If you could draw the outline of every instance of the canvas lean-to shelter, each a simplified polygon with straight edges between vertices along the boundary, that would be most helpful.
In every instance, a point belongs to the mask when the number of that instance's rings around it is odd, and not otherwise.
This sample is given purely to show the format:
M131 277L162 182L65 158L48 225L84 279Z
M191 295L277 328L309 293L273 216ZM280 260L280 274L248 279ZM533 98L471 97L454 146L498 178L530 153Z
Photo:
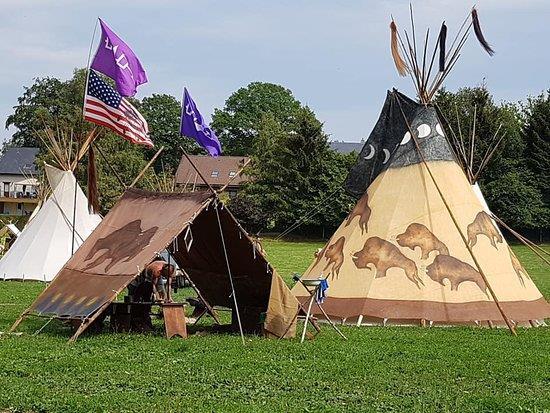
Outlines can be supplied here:
M55 279L25 313L80 321L81 325L75 334L75 338L93 322L156 255L170 245L172 256L179 266L185 270L204 298L212 306L232 307L233 300L219 224L224 237L228 261L231 269L240 316L244 319L250 314L263 315L263 330L267 336L281 336L290 337L294 335L298 302L255 244L223 204L210 192L176 193L147 192L129 188L74 255L63 267ZM218 224L217 213L221 219Z
M392 52L398 68L412 75L421 102L415 101L394 90L388 93L379 118L345 184L347 191L358 198L358 202L304 274L303 279L328 277L330 286L323 307L331 317L358 323L430 323L451 324L474 323L489 325L505 322L513 332L516 324L538 325L538 321L550 317L550 306L513 253L496 225L479 189L472 185L457 159L456 149L450 144L435 106L431 102L432 97L454 63L461 47L440 53L440 69L432 80L428 71L430 65L416 61L416 47L399 47L397 29L392 21ZM463 39L472 25L478 38L482 38L476 13L473 9L471 23L458 38ZM298 283L292 291L302 301L309 297ZM445 43L446 28L443 24L437 44Z
M87 199L77 182L71 170L61 170L49 165L45 165L45 170L49 184L52 189L51 194L32 218L7 252L0 260L0 280L34 280L50 282L75 251L92 232L101 220L100 216L89 212ZM76 211L74 223L75 230L73 235L73 211ZM75 189L76 191L76 209L75 206Z

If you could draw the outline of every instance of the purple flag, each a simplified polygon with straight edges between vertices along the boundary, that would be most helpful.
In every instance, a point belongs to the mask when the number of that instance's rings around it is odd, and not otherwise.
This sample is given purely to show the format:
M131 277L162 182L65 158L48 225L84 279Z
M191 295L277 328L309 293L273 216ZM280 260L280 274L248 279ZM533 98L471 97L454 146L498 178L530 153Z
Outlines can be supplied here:
M182 108L181 127L181 134L187 136L196 140L198 144L202 146L212 156L219 156L222 152L220 143L216 135L205 122L202 116L198 110L195 103L189 94L186 88L184 88L184 95Z
M138 86L147 82L147 76L138 58L127 44L119 37L99 18L102 31L101 40L99 46L92 63L90 67L106 75L115 81L117 91L123 96L135 96Z

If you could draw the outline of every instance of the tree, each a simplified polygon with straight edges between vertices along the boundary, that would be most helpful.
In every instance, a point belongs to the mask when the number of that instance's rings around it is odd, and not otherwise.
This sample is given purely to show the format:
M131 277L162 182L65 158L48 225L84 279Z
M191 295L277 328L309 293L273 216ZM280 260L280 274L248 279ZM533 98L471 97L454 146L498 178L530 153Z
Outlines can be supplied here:
M101 148L109 163L122 179L126 185L130 184L147 162L146 151L141 147L128 142L107 129L83 120L82 115L83 96L85 85L85 69L76 69L71 79L64 81L53 77L36 79L31 87L25 87L25 92L18 100L18 104L14 109L14 113L7 118L6 127L14 125L17 129L8 145L17 146L30 146L41 148L39 159L45 162L49 159L46 148L39 138L37 132L48 126L54 130L60 129L72 131L80 140L96 126L101 132L101 136L95 143ZM124 189L100 154L96 153L96 157L98 169L98 184L100 195L102 212L106 212L116 201ZM75 173L79 182L85 187L87 183L86 166L86 156L81 162ZM131 102L139 108L141 103L133 98ZM153 119L153 124L161 124L162 120ZM147 181L141 180L138 186L145 186Z
M184 148L188 153L197 154L204 152L194 140L180 136L180 124L181 108L180 104L175 97L167 94L153 94L152 96L143 98L140 107L141 112L148 122L151 137L156 147L147 151L147 157L151 158L161 145L165 147L162 156L162 161L166 167L176 170L179 164L182 154L180 146ZM155 169L160 172L161 168L161 161L155 165Z
M75 69L71 79L64 81L53 77L37 78L32 86L24 88L24 94L18 98L18 104L14 108L14 113L7 118L5 127L15 126L17 129L9 143L13 146L23 146L40 147L42 143L37 140L36 131L44 129L45 125L55 128L56 124L72 127L75 132L79 134L88 129L90 125L82 119L83 98L86 78L85 69Z
M353 202L344 192L341 186L349 168L349 157L345 158L330 149L327 136L322 130L322 125L308 107L302 107L297 110L291 124L286 127L271 114L265 114L260 123L254 149L252 166L247 173L252 179L239 194L232 204L237 214L251 230L282 231L301 219L304 227L326 227L333 228L340 223Z
M270 83L252 82L245 88L241 88L235 92L226 100L224 108L215 110L212 119L212 127L220 139L225 155L250 155L253 150L255 141L258 136L262 121L266 115L270 115L285 129L292 123L296 111L300 108L300 104L294 97L291 91L282 86Z
M483 87L464 88L455 93L443 90L437 95L435 103L442 113L452 132L464 142L468 159L475 114L475 123L476 133L474 149L474 172L476 172L483 156L490 148L492 136L497 132L504 137L498 149L480 175L479 182L491 210L509 224L519 229L535 228L545 225L546 215L540 191L526 160L532 150L528 147L523 130L523 121L519 108L515 105L508 103L496 105L489 91Z
M526 144L526 149L525 164L532 173L534 181L541 193L545 208L550 211L550 100L549 91L538 96L528 98L527 103L524 107L523 111L525 122L524 129L524 133ZM546 227L550 227L550 222L548 222Z

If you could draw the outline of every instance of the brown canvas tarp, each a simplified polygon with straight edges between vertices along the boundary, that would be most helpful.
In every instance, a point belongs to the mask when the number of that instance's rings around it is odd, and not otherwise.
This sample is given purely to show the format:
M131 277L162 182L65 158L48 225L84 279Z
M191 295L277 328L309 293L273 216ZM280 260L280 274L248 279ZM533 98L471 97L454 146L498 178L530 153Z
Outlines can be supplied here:
M69 318L87 318L104 305L114 300L119 292L161 251L171 242L192 219L194 214L210 199L208 193L179 194L152 194L130 189L122 197L100 224L66 264L50 285L31 306L31 310L37 313Z
M47 289L38 297L29 310L37 314L73 319L87 319L99 311L103 311L157 254L162 251L176 238L176 247L172 255L180 267L185 270L210 305L232 307L231 287L224 254L216 210L219 214L240 312L252 309L266 313L265 329L274 335L282 335L288 328L281 320L294 324L293 319L298 307L298 303L267 261L227 209L207 192L168 194L147 192L132 189L126 192L101 223L63 268ZM283 307L270 305L271 296L279 302L286 303ZM277 285L273 294L272 282Z

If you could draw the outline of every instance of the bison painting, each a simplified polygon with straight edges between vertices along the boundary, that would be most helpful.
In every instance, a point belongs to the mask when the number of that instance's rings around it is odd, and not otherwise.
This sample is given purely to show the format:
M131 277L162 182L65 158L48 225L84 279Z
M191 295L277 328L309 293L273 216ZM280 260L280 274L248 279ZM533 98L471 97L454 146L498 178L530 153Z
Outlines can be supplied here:
M345 226L347 227L353 220L356 216L360 217L359 221L359 225L361 229L362 234L368 231L368 222L371 214L371 210L368 204L368 195L369 194L365 193L355 206L348 216L346 222Z
M448 279L451 286L451 291L457 291L460 284L468 281L476 283L481 290L487 295L487 286L481 274L470 265L454 257L447 255L437 255L434 260L426 269L426 273L432 280L444 285L443 280Z
M525 282L523 277L529 278L528 274L523 267L517 257L513 252L509 246L508 246L511 262L512 265L522 286L525 287Z
M412 223L407 228L405 232L397 236L397 243L402 247L407 247L414 251L415 247L420 247L421 251L421 259L425 260L429 258L429 253L436 250L441 255L449 255L449 251L446 245L437 238L427 227L422 224L416 223Z
M342 236L334 243L328 246L324 255L328 261L323 271L325 271L331 266L330 274L332 275L333 279L335 274L338 277L341 266L342 267L344 260L343 248L345 243L345 238Z
M378 237L371 237L366 241L362 250L356 252L353 256L353 260L357 268L367 268L369 264L373 264L376 270L376 278L385 277L388 269L393 267L402 269L409 280L410 280L419 288L423 281L419 278L417 268L415 263L400 252L396 246L389 242Z
M481 210L476 216L476 217L472 223L468 225L467 230L468 240L468 244L472 247L477 244L477 239L478 235L485 235L490 241L491 245L495 248L497 248L496 242L500 243L504 242L502 236L487 213Z
M106 273L115 265L120 262L128 262L138 255L144 247L148 245L151 239L158 229L155 225L144 232L141 227L141 220L138 219L115 231L103 238L98 239L90 251L85 258L84 262L91 260L95 257L97 258L88 264L84 270L88 270L97 266L107 261L111 261L105 268Z

